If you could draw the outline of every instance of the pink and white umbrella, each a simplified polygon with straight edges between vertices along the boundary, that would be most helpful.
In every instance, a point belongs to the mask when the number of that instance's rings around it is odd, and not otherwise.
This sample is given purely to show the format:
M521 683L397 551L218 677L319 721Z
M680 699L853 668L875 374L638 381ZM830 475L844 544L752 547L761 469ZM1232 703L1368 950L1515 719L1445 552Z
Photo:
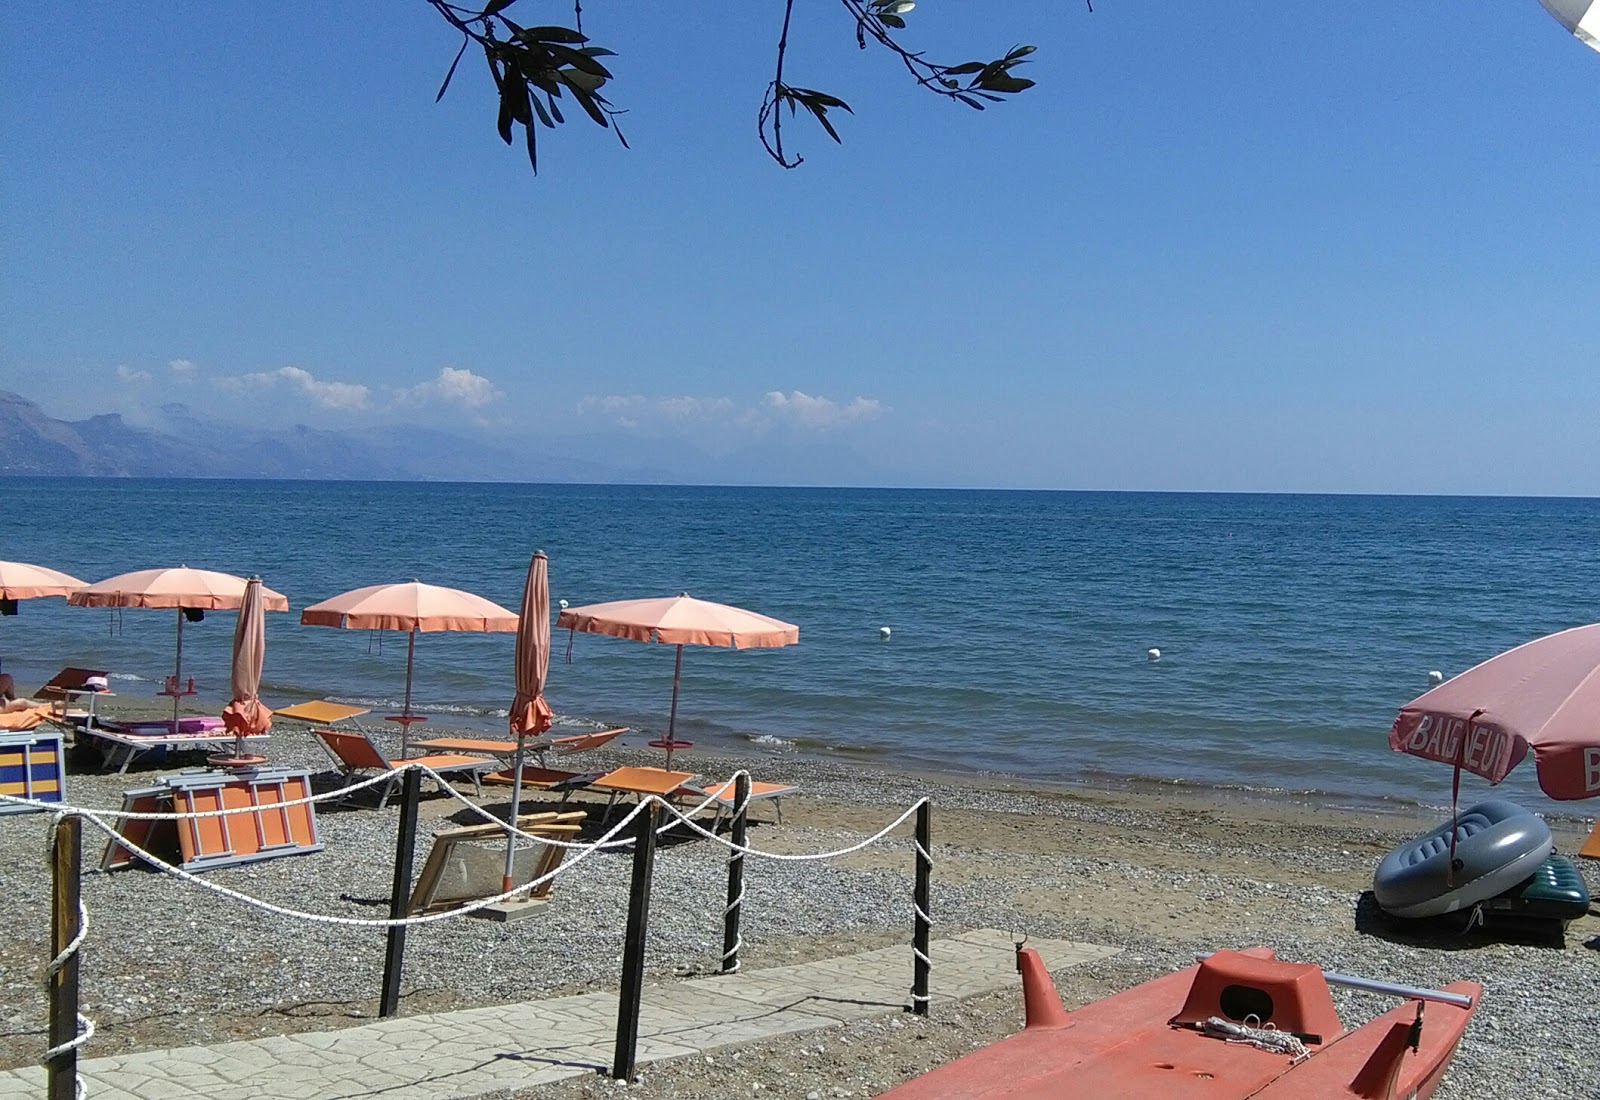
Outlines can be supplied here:
M1437 686L1401 708L1388 737L1391 749L1445 763L1498 783L1532 750L1540 786L1553 800L1575 800L1600 796L1600 623L1547 635L1498 655Z

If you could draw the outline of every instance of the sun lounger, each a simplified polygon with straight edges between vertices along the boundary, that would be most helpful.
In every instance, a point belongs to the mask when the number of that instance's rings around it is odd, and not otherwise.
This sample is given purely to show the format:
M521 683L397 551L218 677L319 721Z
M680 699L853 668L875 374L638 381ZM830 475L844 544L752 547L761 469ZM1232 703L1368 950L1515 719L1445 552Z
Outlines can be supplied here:
M96 725L95 703L98 697L114 694L104 688L87 686L91 677L103 682L108 673L104 671L67 666L39 688L34 697L43 700L52 707L51 720L75 727L92 727ZM84 697L88 700L87 707L83 709L74 709L73 704Z
M482 797L482 773L495 766L495 761L481 757L447 754L439 754L391 759L381 753L364 732L319 729L312 731L331 756L347 785L371 774L392 773L381 791L377 808L382 809L400 774L397 769L407 764L420 763L441 774L466 774L472 779L477 796Z
M573 791L589 787L605 773L598 772L584 773L525 765L522 774L522 787L559 793L563 805L569 799ZM483 774L483 782L492 784L510 786L515 780L514 770L510 767Z
M343 721L349 721L356 729L364 729L357 718L370 712L370 708L341 704L320 700L315 700L280 708L274 711L274 717L292 719L318 726L333 726Z
M695 773L680 772L651 767L622 767L605 774L592 782L591 787L610 793L603 821L608 820L618 799L627 794L632 794L641 799L646 795L652 794L667 797L679 788L697 778Z
M104 767L115 767L117 774L125 774L132 761L144 753L155 751L221 751L235 744L235 737L227 732L221 719L213 716L186 716L178 719L129 721L101 719L94 725L84 727L80 732L102 750ZM269 734L246 736L246 744L257 745L269 739Z
M714 832L725 814L731 814L736 808L736 784L731 779L721 784L706 784L686 783L678 787L672 794L673 798L697 802L713 796L717 814L711 826ZM768 799L773 801L778 824L782 825L781 798L799 790L795 785L751 780L749 796L751 803Z

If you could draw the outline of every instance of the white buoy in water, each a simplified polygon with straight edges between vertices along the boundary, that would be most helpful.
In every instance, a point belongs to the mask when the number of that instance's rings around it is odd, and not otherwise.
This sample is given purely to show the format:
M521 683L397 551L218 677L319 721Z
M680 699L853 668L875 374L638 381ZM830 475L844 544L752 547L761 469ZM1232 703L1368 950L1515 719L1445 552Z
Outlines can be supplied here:
M1444 678L1442 672L1438 670L1431 670L1428 674L1428 679L1431 685L1436 685L1442 683Z
M1152 662L1160 661L1161 657L1161 650L1153 647L1147 650L1147 659Z
M891 628L888 626L881 626L879 632L880 638L887 641L891 636Z
M558 602L560 608L564 609L568 607L568 601L565 599L560 599Z

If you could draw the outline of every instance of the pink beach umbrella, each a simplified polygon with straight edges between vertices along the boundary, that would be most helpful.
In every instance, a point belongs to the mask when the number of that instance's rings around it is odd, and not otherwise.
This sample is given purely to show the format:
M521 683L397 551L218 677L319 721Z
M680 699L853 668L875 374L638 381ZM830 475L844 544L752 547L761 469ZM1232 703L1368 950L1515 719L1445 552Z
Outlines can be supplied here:
M551 636L547 556L538 550L531 558L520 611L514 656L515 694L509 717L509 728L517 743L515 755L509 821L515 826L519 812L524 762L524 737L540 735L551 727L553 715L543 696L543 689L547 679ZM509 891L512 886L515 835L508 834L503 875L502 891Z
M359 588L307 607L302 611L301 624L347 628L406 631L409 636L403 714L389 718L402 726L402 757L408 752L408 725L425 719L412 713L411 704L415 641L417 632L452 631L479 632L512 632L518 629L518 615L471 592L413 581Z
M1435 687L1401 708L1389 734L1391 749L1455 766L1457 780L1462 769L1498 783L1533 749L1539 786L1554 800L1574 800L1600 796L1600 623L1549 634L1500 654Z
M187 616L208 610L241 608L245 595L247 580L230 574L184 567L155 569L118 575L78 589L67 598L70 605L87 607L156 608L174 608L178 610L175 672L168 686L173 699L173 722L178 721L180 697L192 693L181 687L183 626ZM288 611L288 600L281 594L263 587L260 592L264 610Z
M0 615L16 615L16 604L19 600L60 596L65 597L85 586L86 582L49 568L25 563L0 561Z
M649 744L666 750L668 768L674 749L690 747L691 743L675 739L675 725L684 645L722 646L740 649L781 647L799 642L799 626L732 606L695 599L685 593L677 597L619 601L563 610L556 625L573 630L677 646L669 727L666 738Z
M259 695L265 652L265 620L262 583L259 578L249 578L238 616L234 637L231 681L232 699L222 712L223 725L236 736L233 755L220 754L210 758L210 762L221 767L248 767L265 763L266 757L245 753L245 738L266 733L271 727L272 711L261 703Z

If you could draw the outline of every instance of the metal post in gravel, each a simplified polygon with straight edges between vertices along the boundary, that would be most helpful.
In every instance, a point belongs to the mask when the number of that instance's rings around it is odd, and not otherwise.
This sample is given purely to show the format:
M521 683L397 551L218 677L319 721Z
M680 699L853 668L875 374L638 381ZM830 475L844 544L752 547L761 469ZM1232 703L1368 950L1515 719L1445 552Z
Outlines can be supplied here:
M724 918L724 933L721 971L725 973L737 972L739 968L740 927L743 893L744 851L747 834L747 814L750 797L750 777L741 771L735 782L735 811L732 819L731 836L735 848L730 851L728 870L727 901Z
M628 916L625 941L612 1078L631 1081L635 1074L638 1030L644 973L644 955L656 843L659 806L652 800L637 817Z
M397 829L396 850L389 919L398 920L407 916L412 883L413 862L421 780L421 770L414 767L407 770L403 778L400 816ZM406 938L406 925L391 925L388 930L384 971L379 1016L388 1017L397 1013Z
M915 960L911 1011L918 1015L927 1016L929 1012L930 936L931 921L930 906L932 861L931 856L931 804L925 800L917 809L915 832L917 855L914 900L915 915L913 948Z
M79 983L79 956L75 950L58 967L53 964L79 935L81 906L81 817L65 816L56 824L52 848L52 930L51 935L52 969L49 976L49 1043L52 1050L72 1042L78 1035ZM78 1049L74 1046L51 1057L47 1063L47 1100L74 1100L77 1090Z

